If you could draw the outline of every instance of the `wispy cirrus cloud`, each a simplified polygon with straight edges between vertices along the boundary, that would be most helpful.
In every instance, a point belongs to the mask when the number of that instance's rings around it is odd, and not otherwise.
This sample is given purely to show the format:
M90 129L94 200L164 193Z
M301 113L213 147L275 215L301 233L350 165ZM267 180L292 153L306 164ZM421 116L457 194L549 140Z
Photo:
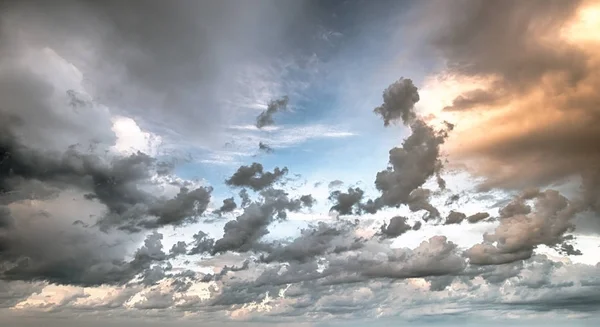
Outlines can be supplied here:
M341 127L323 124L314 124L312 125L291 125L269 126L260 129L253 125L233 125L228 128L229 132L228 137L230 140L223 147L216 150L210 150L199 159L202 163L228 165L239 164L244 159L260 153L259 143L265 144L274 150L300 146L306 142L318 140L337 140L358 136L359 134L345 129Z

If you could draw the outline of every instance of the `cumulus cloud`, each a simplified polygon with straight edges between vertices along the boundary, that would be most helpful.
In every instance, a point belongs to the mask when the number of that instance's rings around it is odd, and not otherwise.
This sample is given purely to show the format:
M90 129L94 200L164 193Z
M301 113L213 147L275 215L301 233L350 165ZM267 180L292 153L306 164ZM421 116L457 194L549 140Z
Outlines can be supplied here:
M239 196L241 200L241 207L245 207L251 203L251 200L249 194L248 194L246 189L242 189L239 193Z
M411 125L412 133L403 143L401 147L392 148L389 152L389 165L388 169L378 172L375 181L376 188L382 193L380 197L374 201L377 207L387 206L395 207L404 204L410 203L410 196L412 192L423 185L429 178L433 176L441 170L442 164L439 158L440 154L440 147L444 142L447 135L446 131L437 132L421 120L417 120Z
M417 212L421 210L424 210L428 212L428 214L425 220L435 219L439 217L440 215L439 211L429 202L432 193L430 190L422 188L418 188L410 193L408 201L408 205L409 209L413 212Z
M232 196L231 198L227 198L223 200L223 204L221 206L217 211L216 209L216 213L220 215L220 214L227 213L231 212L237 208L237 205L234 198Z
M260 192L263 202L255 202L244 208L243 213L234 220L227 222L224 227L224 233L223 237L215 241L212 251L213 254L220 253L227 251L243 252L264 249L265 245L259 243L260 239L269 233L268 227L274 220L287 219L287 211L299 211L304 205L313 203L303 198L291 199L285 191L278 189L269 188Z
M373 252L377 247L370 249L367 245L366 250L354 257L350 256L346 262L342 261L334 263L333 265L342 263L349 272L356 272L363 276L367 277L403 279L409 278L433 276L453 275L458 274L464 270L466 266L465 260L457 250L456 244L447 241L447 238L443 236L435 236L423 242L415 249L392 249L384 252L385 256L381 253Z
M399 236L413 228L407 223L407 217L397 216L392 218L391 217L389 224L385 223L381 227L381 232L384 236L393 238Z
M512 216L502 218L493 233L484 233L484 242L473 246L465 252L472 264L484 265L509 263L514 261L527 259L531 257L535 248L540 245L554 246L562 243L567 239L565 234L574 230L573 218L582 209L576 204L572 203L558 192L553 190L547 190L537 195L534 211L528 214L518 213Z
M333 180L328 184L328 188L331 189L335 188L340 187L344 184L344 182L340 180Z
M191 255L206 253L210 253L213 249L214 243L214 239L210 238L205 232L201 231L193 235L192 247L188 254Z
M66 226L64 221L57 220L55 216L63 213L59 207L64 204L65 198L63 197L46 206L47 222L39 222L35 228L29 224L38 220L41 213L21 204L14 204L12 212L19 218L19 224L7 234L3 234L0 239L3 246L0 256L3 264L0 275L3 279L32 281L39 280L61 284L82 285L123 284L132 280L136 275L144 272L154 262L160 262L167 258L162 251L161 234L154 233L149 235L143 246L136 251L132 259L128 261L123 246L113 242L124 242L126 237L113 234L110 238L104 234L74 226ZM82 210L85 204L80 202Z
M416 115L414 111L414 106L420 99L417 87L413 83L412 79L406 79L402 78L389 86L383 93L383 104L373 110L375 113L381 116L384 122L384 126L388 126L392 122L399 120L403 123L408 125L416 119Z
M455 211L451 211L446 218L445 223L443 223L447 225L452 224L460 224L463 220L467 218L465 214L460 212Z
M255 191L261 190L271 186L278 181L288 173L287 167L282 168L276 167L274 168L273 172L265 171L261 163L253 163L248 166L241 166L230 178L225 181L226 184L235 187L248 187Z
M267 256L262 259L266 262L276 261L285 262L306 262L329 253L339 253L353 249L355 250L361 247L361 243L358 237L352 236L353 228L352 224L340 224L340 226L332 226L320 221L316 227L302 230L301 235L288 244L278 245L271 250Z
M364 191L358 187L353 188L349 187L346 193L338 190L331 192L329 196L329 200L334 202L334 204L330 210L335 210L341 215L347 215L351 214L360 210L359 205L364 195Z
M442 190L446 188L446 182L441 178L442 162L440 158L440 149L454 126L444 121L445 127L441 130L436 130L416 114L415 105L420 99L418 89L411 80L402 78L388 87L383 94L383 104L373 110L382 117L385 126L389 126L390 122L398 121L411 128L411 133L404 141L401 147L395 147L389 151L389 164L387 169L377 173L375 181L376 188L381 192L381 196L373 200L369 200L364 206L365 211L373 213L384 207L397 207L401 205L408 205L412 211L427 210L430 218L437 218L440 212L428 202L429 190L419 189L429 178L436 176L438 184Z
M489 213L485 212L480 212L469 216L466 218L469 223L476 223L480 221L484 220L490 217Z

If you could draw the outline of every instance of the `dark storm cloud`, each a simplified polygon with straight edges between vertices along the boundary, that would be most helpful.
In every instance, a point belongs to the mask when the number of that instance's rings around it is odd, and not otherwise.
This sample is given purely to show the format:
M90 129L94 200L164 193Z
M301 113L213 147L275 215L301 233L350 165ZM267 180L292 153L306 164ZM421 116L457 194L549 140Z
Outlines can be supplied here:
M12 218L11 213L9 208L5 206L0 206L0 229L9 229L14 226L15 222L13 216Z
M200 187L192 190L183 187L175 198L159 197L153 177L163 168L155 158L141 152L125 155L109 152L115 138L108 113L78 92L61 92L61 86L47 80L47 76L35 74L16 64L9 75L4 69L0 73L0 91L12 94L0 110L0 200L2 211L2 227L11 229L0 237L1 279L20 280L41 280L63 284L93 285L104 284L123 284L150 268L151 262L160 258L143 258L136 255L132 261L125 261L128 244L136 240L135 236L128 237L114 228L138 232L145 228L182 224L193 220L204 212L210 198L211 188ZM157 270L152 270L143 278L148 282L157 278ZM98 232L97 227L111 232L107 234ZM49 69L60 63L48 62ZM72 140L80 141L81 145L71 145ZM3 66L11 58L2 57Z
M440 158L440 146L444 143L449 131L453 130L453 124L446 123L446 130L436 131L422 120L417 118L414 106L420 99L417 87L413 85L412 80L403 78L388 87L383 94L383 105L374 109L375 113L381 116L384 121L384 126L388 126L393 121L400 121L411 128L411 133L404 141L401 147L395 147L389 151L389 168L378 173L375 182L375 187L383 194L378 198L367 202L365 210L372 213L384 207L396 207L403 204L409 204L412 211L425 210L429 211L429 218L439 217L439 212L427 200L429 194L427 190L418 190L431 176L436 176L440 188L445 189L445 182L440 175L442 164Z
M442 162L440 158L440 148L448 136L448 132L452 130L454 126L446 122L445 129L436 131L424 121L418 118L413 105L419 101L418 89L414 85L410 79L400 79L385 90L383 95L384 103L375 109L375 113L381 115L387 127L391 121L400 121L411 128L411 133L404 141L401 147L395 147L389 151L389 164L387 169L376 173L375 186L381 193L380 197L361 203L364 192L359 188L349 188L348 192L335 191L330 193L330 200L335 202L333 209L342 214L361 213L359 212L374 213L385 207L397 207L401 205L408 205L411 212L425 210L429 212L426 219L437 218L439 214L438 210L429 203L430 191L421 187L429 178L436 176L438 184L441 189L445 189L445 181L441 178Z
M278 181L288 173L287 167L282 168L276 167L274 168L273 172L265 171L261 163L253 163L248 166L240 166L236 172L231 177L225 181L226 184L233 187L249 187L255 191L259 191L271 186Z
M1 241L8 245L0 253L0 259L4 265L0 270L0 278L7 280L40 281L47 281L51 283L90 286L105 284L124 284L132 280L135 276L146 272L154 262L160 262L166 259L161 243L162 235L157 233L150 234L145 241L143 246L136 251L131 261L125 261L124 254L119 244L110 244L108 240L102 238L102 234L79 230L53 230L41 225L38 229L27 229L19 228L14 230L8 235L2 236ZM61 237L65 239L58 241L56 237Z
M20 194L20 181L27 180L35 180L57 188L75 187L91 191L85 197L90 200L96 200L105 205L109 212L98 222L103 227L145 225L154 226L177 225L204 212L210 199L211 188L201 187L191 191L183 187L177 196L171 199L159 198L142 189L143 186L152 184L151 178L156 168L156 160L149 156L140 152L124 157L117 156L107 162L93 153L82 153L72 147L63 153L40 152L22 145L14 137L9 129L5 129L0 136L0 190L4 193L15 192ZM149 217L156 217L155 219L145 220Z
M259 129L274 124L273 115L278 112L287 110L289 99L287 96L282 97L282 98L270 101L266 110L261 113L256 119L256 125Z

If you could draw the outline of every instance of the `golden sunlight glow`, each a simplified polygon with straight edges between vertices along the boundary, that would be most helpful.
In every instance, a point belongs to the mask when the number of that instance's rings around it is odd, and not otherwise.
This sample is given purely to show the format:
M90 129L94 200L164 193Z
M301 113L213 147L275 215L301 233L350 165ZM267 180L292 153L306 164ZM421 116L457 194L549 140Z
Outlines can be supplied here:
M597 1L588 1L588 4L582 6L573 22L566 27L562 34L567 39L573 42L579 42L583 41L592 42L600 42L600 3Z
M428 78L420 91L421 99L416 106L421 115L433 126L440 129L445 127L444 121L448 121L459 125L455 127L463 129L477 124L481 118L481 113L470 113L462 112L458 113L444 110L444 108L451 106L455 98L466 92L481 89L488 89L495 79L491 75L488 79L478 78L471 78L448 74L442 74Z

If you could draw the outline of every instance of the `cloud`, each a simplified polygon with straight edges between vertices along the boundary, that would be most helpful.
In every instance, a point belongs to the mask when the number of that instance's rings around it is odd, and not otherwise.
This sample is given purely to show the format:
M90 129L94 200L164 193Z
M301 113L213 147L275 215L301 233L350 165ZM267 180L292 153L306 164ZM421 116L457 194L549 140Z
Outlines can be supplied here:
M390 85L383 93L383 99L384 101L382 105L374 109L375 113L381 116L384 122L384 126L388 126L392 121L400 120L405 124L409 125L416 119L416 115L414 111L414 106L420 99L417 87L413 83L411 79L406 79L402 78Z
M278 261L283 262L306 262L329 253L339 253L350 250L355 250L361 247L361 243L357 237L353 236L353 226L350 224L339 224L340 226L331 226L323 222L319 222L316 227L302 230L301 235L288 244L282 245L278 245L271 250L262 260L266 262Z
M251 203L251 200L248 193L246 189L243 189L239 191L239 196L241 200L241 204L240 205L242 208L245 207Z
M214 245L214 239L210 238L206 233L200 231L193 235L192 248L188 253L190 255L206 253L210 253L213 249Z
M397 216L390 219L389 225L385 223L381 227L381 232L384 236L392 238L397 237L408 231L412 229L410 225L407 222L407 217Z
M393 121L400 121L411 128L411 133L404 141L401 147L394 147L389 152L389 164L387 169L376 174L375 187L381 192L381 196L373 200L369 200L362 206L366 212L374 213L385 207L398 207L403 204L408 205L411 211L428 210L430 218L438 217L440 212L428 202L429 191L421 188L429 178L435 175L440 188L445 190L446 184L441 176L442 164L440 157L440 149L454 126L448 122L444 122L444 128L437 131L422 118L418 116L415 110L415 104L420 101L418 90L411 80L402 78L388 87L383 94L383 104L374 109L375 113L381 116L386 127Z
M480 212L469 216L466 218L469 223L476 223L490 217L489 213L484 212Z
M231 212L237 208L237 205L233 197L231 197L223 200L223 202L222 206L215 212L220 215L221 214Z
M274 168L273 172L264 172L262 164L258 163L253 163L248 166L241 166L230 178L225 181L226 184L235 187L248 187L256 191L264 189L271 186L288 173L287 166L281 169L277 167Z
M233 125L229 126L227 135L230 140L224 148L219 150L214 150L209 153L207 158L200 160L205 163L224 164L230 164L237 163L246 157L257 155L256 144L259 144L258 151L270 152L266 147L270 148L274 151L286 148L297 147L308 141L329 139L334 140L356 136L357 133L349 131L342 126L319 124L307 124L305 125L292 125L270 126L259 129L253 125Z
M423 185L428 179L441 171L442 164L439 158L440 154L440 147L444 142L447 135L445 131L437 132L421 120L417 120L411 125L412 133L403 143L401 147L395 147L389 151L389 159L390 167L378 173L375 180L375 186L382 194L375 202L375 207L390 206L392 207L410 203L410 194L415 190ZM431 209L429 210L435 214L435 210Z
M260 129L266 126L272 125L274 124L273 115L278 112L287 110L287 106L290 99L286 96L282 97L282 98L270 101L268 105L266 110L262 112L256 119L256 127Z
M455 274L463 270L466 265L463 258L455 253L456 245L451 242L447 242L446 238L442 236L436 236L424 242L418 247L412 251L407 252L399 251L394 251L386 263L370 267L364 272L367 276L376 277L407 278L430 276L435 276L451 274Z
M425 210L429 213L425 219L427 220L439 218L440 214L439 212L429 201L432 192L430 190L422 188L417 188L410 193L408 203L409 210L413 212L417 212L421 210Z
M446 218L445 224L447 225L452 224L460 224L463 220L467 218L465 214L460 212L455 211L451 211L447 217Z
M255 66L262 67L265 60L280 59L271 52L278 48L281 55L288 55L284 51L288 42L281 28L294 24L294 16L302 5L290 3L276 10L270 3L243 4L245 15L239 15L240 6L229 2L214 4L197 3L181 4L165 4L157 0L141 9L134 5L124 5L118 1L108 1L100 4L88 1L62 0L51 5L39 1L5 4L2 18L4 27L2 38L4 47L13 48L17 45L29 48L48 47L70 60L92 84L92 96L110 107L118 108L123 116L144 118L144 126L149 125L187 137L193 137L205 146L219 142L222 128L235 120L235 112L243 112L248 101L263 101L259 94L250 94L254 86L265 85L274 93L273 85L281 83L279 76L266 76L250 69ZM157 32L149 21L132 22L137 15L156 18L163 28ZM309 37L298 35L294 42L312 42ZM269 18L270 27L255 23ZM47 14L37 15L36 8L42 8ZM228 23L215 17L225 17L236 24ZM233 105L222 99L235 100ZM24 14L27 19L20 21Z
M286 211L299 211L308 201L299 199L290 199L285 191L278 189L269 188L264 190L260 194L264 200L260 203L252 203L245 207L242 214L225 224L223 237L215 241L212 251L213 254L229 251L240 252L247 252L253 250L262 250L267 249L266 245L258 243L261 238L269 233L268 227L275 219L285 219L287 215Z
M592 91L600 85L598 39L588 37L585 31L593 29L594 23L585 12L592 12L595 7L594 1L533 1L524 6L516 0L497 3L473 0L461 2L452 6L440 1L425 11L438 22L423 28L431 47L440 54L447 67L441 75L447 76L445 83L451 111L442 116L458 124L447 145L450 161L466 163L473 173L485 177L484 189L495 188L518 189L559 183L597 168L600 158L596 144L600 138L597 128L597 93ZM441 91L430 96L444 96Z
M94 208L84 198L76 202L72 199L73 194L66 193L54 200L47 200L44 211L39 211L22 202L11 204L11 214L17 218L18 224L12 228L8 234L3 234L0 239L4 246L0 254L3 266L0 275L4 280L45 281L61 284L80 285L123 284L129 282L138 274L149 268L152 262L165 260L160 241L162 234L151 234L146 240L144 246L137 250L132 260L126 261L126 236L115 232L109 235L70 224L65 218L77 216L77 212L69 213L63 208L67 200L71 203L70 210L77 209L93 213Z
M272 148L267 144L266 144L261 141L260 143L259 141L259 148L262 152L263 151L267 153L271 153L274 152L273 148Z
M188 222L192 222L204 213L206 210L211 197L212 188L208 187L201 187L191 191L183 186L174 198L163 201L151 206L148 213L159 218L156 221L151 223L159 226L170 225L179 225Z
M513 216L502 218L493 233L484 233L484 242L473 246L465 252L472 264L484 265L509 263L514 261L527 259L531 257L535 248L540 245L554 246L559 245L565 241L566 233L574 230L573 217L582 210L555 190L547 190L536 195L535 211L529 214L517 213Z
M339 180L333 180L328 184L328 188L331 189L342 186L344 183L343 181Z
M330 210L335 210L341 215L348 215L359 211L359 205L364 195L364 191L358 187L354 188L349 187L346 193L338 190L337 190L330 193L329 200L334 202L334 204Z

